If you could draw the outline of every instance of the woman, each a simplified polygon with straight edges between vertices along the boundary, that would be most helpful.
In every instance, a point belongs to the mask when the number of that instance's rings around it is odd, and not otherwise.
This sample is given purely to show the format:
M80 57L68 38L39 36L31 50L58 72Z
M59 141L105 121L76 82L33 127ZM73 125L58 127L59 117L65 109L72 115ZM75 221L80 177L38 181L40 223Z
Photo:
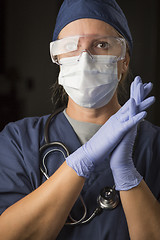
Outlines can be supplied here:
M47 150L42 147L39 155L39 148L45 143L43 134L44 126L48 116L37 118L29 118L8 125L2 132L0 138L1 152L0 163L1 167L0 196L0 207L1 211L0 224L0 233L3 239L130 239L159 239L160 235L159 225L160 221L159 215L160 209L158 201L160 190L157 185L160 177L158 172L159 164L158 159L160 155L158 148L160 129L143 120L146 115L145 109L154 102L154 98L145 98L151 90L151 84L142 84L140 78L136 78L131 87L131 98L122 108L117 100L117 86L127 72L132 48L132 40L126 20L121 10L115 1L87 0L65 0L61 8L57 20L51 50L52 59L60 65L59 83L63 86L68 96L68 101L66 109L53 117L49 126L49 137L51 142L59 141L64 143L71 153L65 160L61 152L52 152L47 160L49 180L40 173L39 166ZM114 185L120 196L120 204L112 211L104 211L99 215L86 224L81 224L70 226L64 223L74 222L73 218L77 220L82 219L83 211L80 202L76 201L81 193L88 210L86 219L92 214L97 205L97 196L104 187ZM70 210L72 218L67 220Z

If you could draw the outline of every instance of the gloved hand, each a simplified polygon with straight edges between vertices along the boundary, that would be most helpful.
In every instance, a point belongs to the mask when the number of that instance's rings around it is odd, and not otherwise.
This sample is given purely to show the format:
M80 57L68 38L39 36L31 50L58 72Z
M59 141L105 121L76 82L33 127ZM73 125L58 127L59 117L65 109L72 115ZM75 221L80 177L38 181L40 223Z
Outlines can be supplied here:
M138 123L146 116L146 111L145 113L141 107L140 111L131 118L129 117L132 113L137 111L136 104L134 99L129 99L125 105L105 123L99 130L88 142L78 149L68 157L66 159L67 164L76 171L77 175L88 178L91 172L97 164L101 164L102 161L108 156L109 156L112 151L115 147L129 130ZM141 106L145 107L145 104Z
M132 111L132 108L135 108L136 106L134 99L130 99L124 106L105 123L100 129L88 142L78 149L68 157L66 159L67 164L76 171L76 173L80 176L82 176L88 178L90 174L90 173L94 168L96 164L101 164L102 161L111 153L114 148L120 141L125 134L134 126L139 122L146 116L146 112L142 112L138 114L137 114L131 119L129 119L129 111Z
M136 103L137 108L137 112L140 112L146 109L154 103L155 99L155 97L153 96L146 99L145 99L146 97L151 91L153 87L153 84L151 82L143 84L140 76L137 76L132 83L130 89L130 98L134 98Z
M134 126L123 138L120 143L116 147L111 155L110 161L110 165L112 172L115 184L115 189L119 191L125 190L123 191L125 191L137 186L141 181L143 179L141 175L139 174L134 165L132 158L132 153L135 140L137 131L137 126Z
M133 162L132 157L133 148L137 132L137 126L134 126L123 138L121 141L114 150L111 156L110 163L110 167L111 167L115 183L116 189L117 190L128 190L136 186L141 182L142 178L142 177L138 172L135 167ZM144 100L147 95L149 94L152 89L152 83L144 84L142 82L140 77L136 77L134 81L131 85L131 92L130 96L135 99L136 105L135 109L131 108L134 110L130 113L130 119L138 112L149 107L155 100L154 96L149 98L145 100Z

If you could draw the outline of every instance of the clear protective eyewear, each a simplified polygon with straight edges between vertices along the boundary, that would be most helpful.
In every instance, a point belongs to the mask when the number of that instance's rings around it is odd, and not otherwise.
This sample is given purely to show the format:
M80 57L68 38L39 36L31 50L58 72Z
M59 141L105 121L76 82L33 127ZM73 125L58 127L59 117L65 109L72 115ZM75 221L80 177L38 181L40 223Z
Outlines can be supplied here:
M124 38L122 37L109 36L89 35L77 35L75 36L68 37L61 39L57 40L50 43L50 51L51 57L53 62L59 64L59 59L64 58L79 56L80 55L82 51L87 50L90 54L91 55L108 55L115 56L116 60L117 61L122 60L125 58L126 50L126 42Z

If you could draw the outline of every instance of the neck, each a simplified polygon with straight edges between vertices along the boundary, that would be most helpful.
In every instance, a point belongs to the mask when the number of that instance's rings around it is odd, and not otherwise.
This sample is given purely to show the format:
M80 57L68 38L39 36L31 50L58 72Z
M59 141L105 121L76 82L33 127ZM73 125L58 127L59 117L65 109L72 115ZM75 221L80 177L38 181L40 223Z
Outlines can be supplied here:
M96 109L84 108L78 105L70 98L69 97L68 105L66 111L67 114L72 118L79 121L86 122L94 123L103 125L109 118L119 110L121 106L119 105L116 94L115 94L109 103L103 107Z

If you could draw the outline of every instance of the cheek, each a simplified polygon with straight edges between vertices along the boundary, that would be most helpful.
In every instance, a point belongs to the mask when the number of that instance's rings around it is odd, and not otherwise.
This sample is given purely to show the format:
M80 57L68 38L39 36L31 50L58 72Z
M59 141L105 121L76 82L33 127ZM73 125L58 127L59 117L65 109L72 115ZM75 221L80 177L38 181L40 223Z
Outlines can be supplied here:
M122 61L118 61L117 66L118 76L118 80L124 72L123 69L123 62Z

